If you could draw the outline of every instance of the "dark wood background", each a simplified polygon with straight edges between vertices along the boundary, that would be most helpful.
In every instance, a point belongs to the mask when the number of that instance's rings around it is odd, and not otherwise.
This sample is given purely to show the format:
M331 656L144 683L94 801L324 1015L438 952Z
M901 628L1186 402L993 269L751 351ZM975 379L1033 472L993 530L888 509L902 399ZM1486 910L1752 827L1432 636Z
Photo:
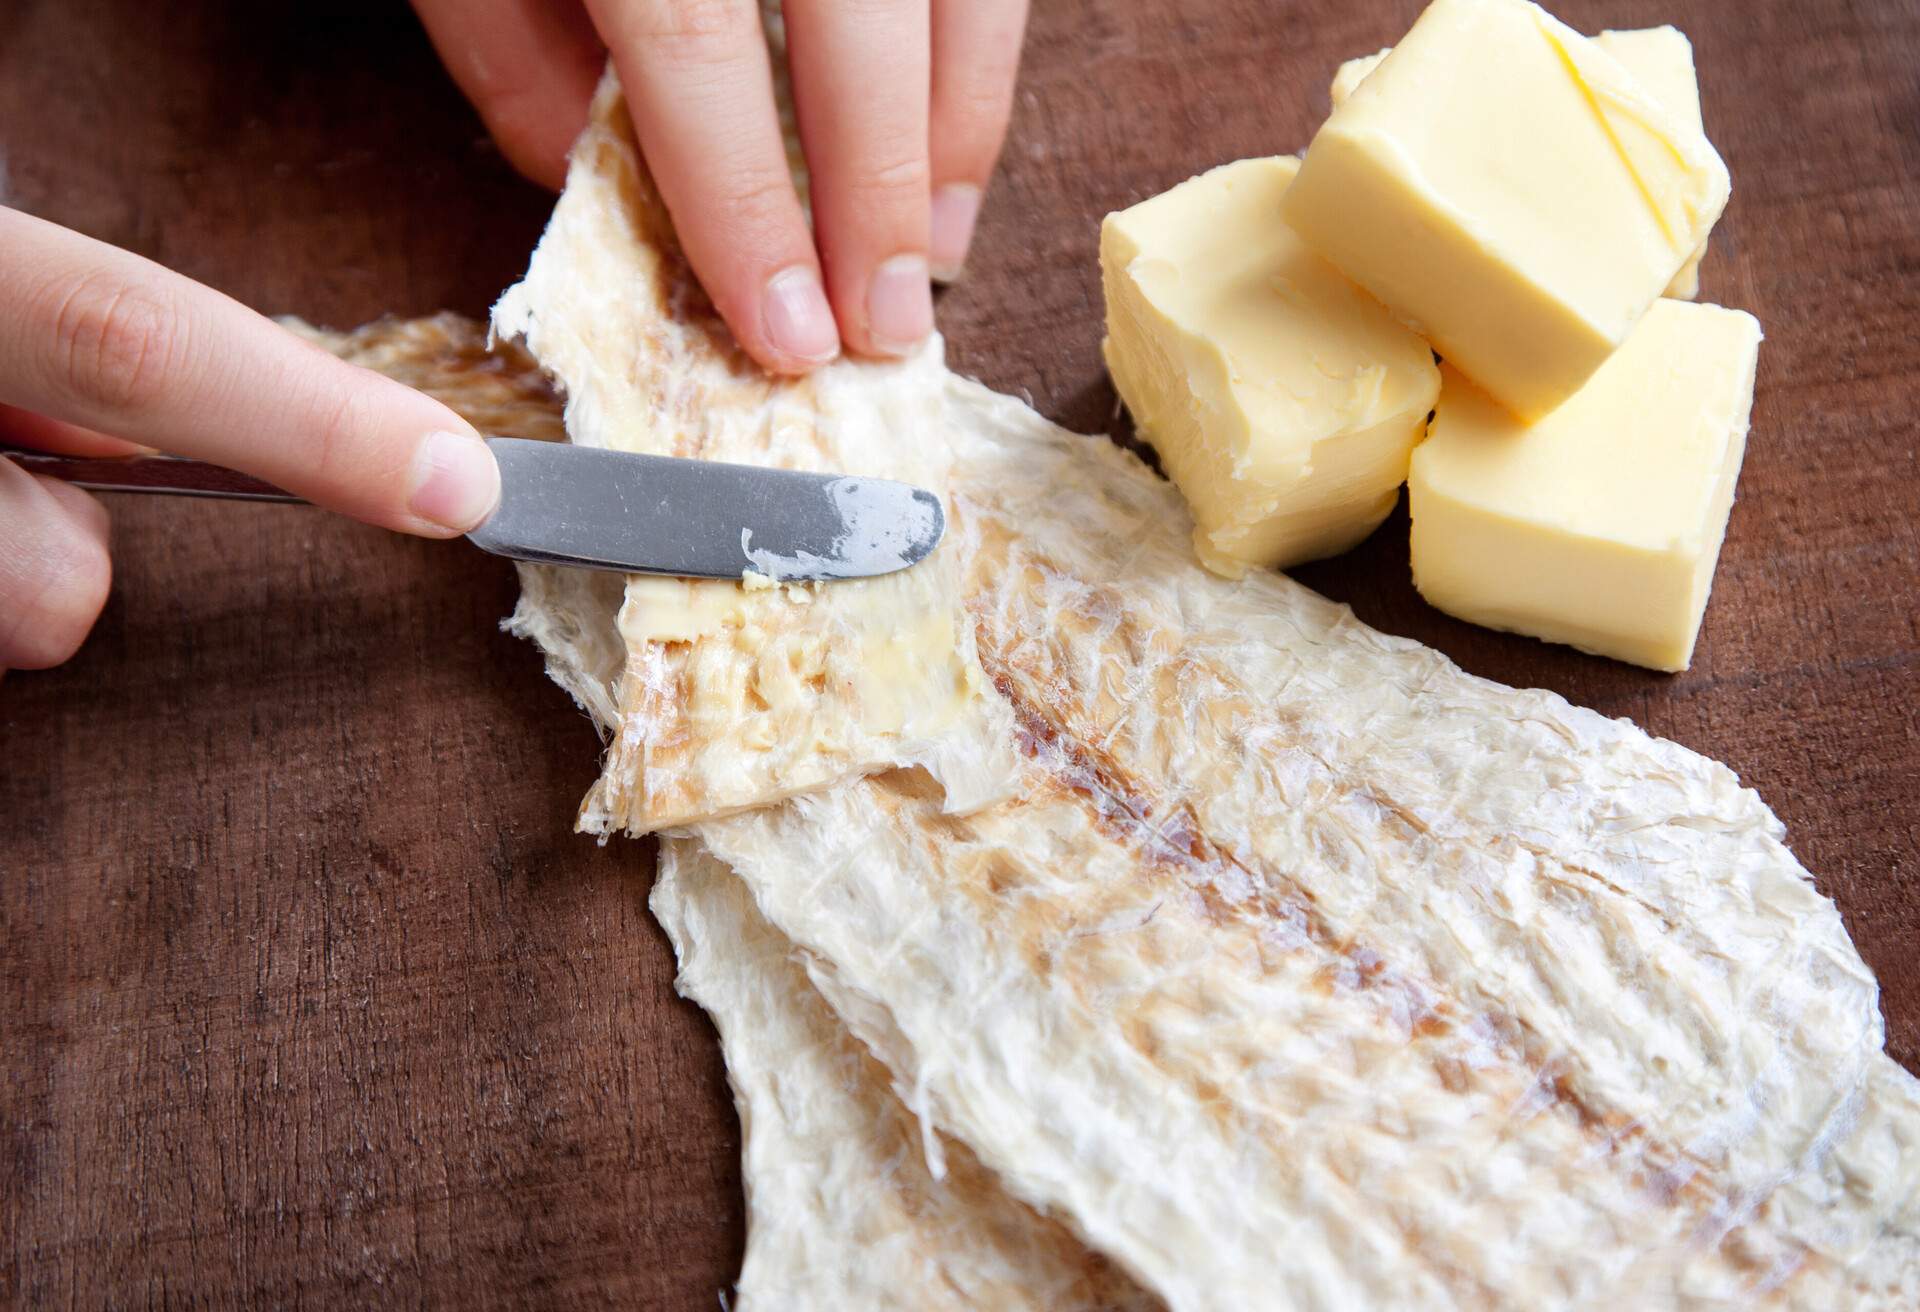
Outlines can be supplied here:
M73 1306L631 1306L711 1309L736 1270L743 1238L736 1127L711 1029L671 992L672 954L645 911L651 850L575 839L571 815L596 766L596 738L526 647L496 632L515 595L510 567L464 547L404 540L298 508L114 502L118 580L100 629L68 668L0 681L0 1303ZM1769 799L1881 978L1892 1052L1920 1065L1920 436L1920 5L1895 0L1562 0L1561 16L1589 30L1679 22L1696 40L1710 130L1732 167L1736 196L1705 270L1705 297L1757 312L1768 332L1747 466L1695 670L1673 679L1466 627L1425 609L1408 583L1403 515L1349 557L1302 573L1380 627L1437 645L1475 673L1550 688L1727 761ZM400 3L0 0L0 200L149 255L263 308L341 325L450 307L478 315L520 271L550 202L503 167ZM1083 431L1110 427L1116 406L1098 360L1097 218L1213 163L1304 146L1337 61L1395 40L1419 0L1038 1L1015 127L970 275L940 309L956 364Z

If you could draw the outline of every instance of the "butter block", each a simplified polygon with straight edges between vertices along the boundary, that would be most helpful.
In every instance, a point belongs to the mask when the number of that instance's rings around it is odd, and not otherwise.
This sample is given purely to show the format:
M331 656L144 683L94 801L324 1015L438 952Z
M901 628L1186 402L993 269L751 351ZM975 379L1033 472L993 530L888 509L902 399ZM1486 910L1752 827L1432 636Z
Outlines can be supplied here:
M1601 32L1592 41L1620 62L1683 125L1704 135L1704 120L1691 41L1676 28L1665 26L1658 28ZM1330 100L1336 109L1345 102L1373 70L1392 52L1390 47L1374 54L1345 61L1336 71L1330 87ZM1709 245L1704 239L1666 289L1665 296L1686 300L1696 299L1699 289L1699 268Z
M1334 112L1317 135L1285 203L1286 218L1301 236L1433 342L1443 357L1523 418L1540 418L1578 391L1624 341L1702 243L1726 204L1730 186L1725 166L1701 132L1670 112L1613 55L1526 0L1435 0L1403 40Z
M1689 666L1725 530L1745 447L1761 331L1752 315L1709 305L1662 299L1646 316L1630 339L1567 404L1533 425L1520 421L1449 365L1429 437L1413 454L1409 482L1415 586L1432 605L1469 622L1529 635L1660 670L1677 671Z
M1390 511L1439 389L1439 374L1428 346L1298 239L1280 218L1281 200L1299 170L1299 160L1283 156L1227 164L1105 219L1100 237L1107 315L1106 361L1120 395L1194 512L1196 552L1209 569L1234 578L1250 567L1285 567L1344 551L1369 534Z

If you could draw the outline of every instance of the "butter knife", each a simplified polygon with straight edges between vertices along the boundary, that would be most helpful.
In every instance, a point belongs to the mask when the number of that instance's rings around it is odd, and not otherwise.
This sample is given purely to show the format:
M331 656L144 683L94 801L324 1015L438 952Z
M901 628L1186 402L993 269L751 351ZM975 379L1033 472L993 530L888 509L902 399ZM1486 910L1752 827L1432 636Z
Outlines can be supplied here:
M491 436L487 441L500 466L502 491L499 507L467 537L487 551L519 560L614 571L700 578L740 578L753 572L781 582L870 578L907 568L930 554L945 532L941 501L929 491L896 481L616 452L549 442ZM95 490L295 502L302 500L266 482L205 462L162 456L79 458L0 447L1 454L28 470Z

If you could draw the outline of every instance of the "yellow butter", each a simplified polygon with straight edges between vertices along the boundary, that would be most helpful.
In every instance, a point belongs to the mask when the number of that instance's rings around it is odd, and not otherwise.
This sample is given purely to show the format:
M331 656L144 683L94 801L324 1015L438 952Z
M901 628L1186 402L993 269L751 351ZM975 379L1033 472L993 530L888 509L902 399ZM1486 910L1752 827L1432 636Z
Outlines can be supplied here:
M719 580L696 580L667 577L634 576L628 580L618 626L629 645L650 642L689 642L744 625L751 611L744 583Z
M1627 343L1572 400L1545 419L1528 426L1448 366L1431 434L1413 455L1409 484L1414 582L1431 604L1460 618L1666 671L1687 668L1706 604L1744 452L1761 330L1751 314L1665 299L1651 310Z
M818 586L849 590L900 586L898 577L783 585L751 571L739 581L629 576L616 625L629 652L660 644L689 644L684 668L674 676L690 724L717 733L738 730L743 706L760 712L747 730L746 746L770 749L775 724L806 724L806 733L827 733L803 714L834 683L844 683L849 669L862 672L858 717L860 730L927 737L943 731L964 716L979 691L977 666L954 667L950 658L957 641L954 616L944 611L858 632L833 642L820 627L787 623L782 616L789 607L813 604ZM822 750L837 750L836 741L817 736L813 741Z
M1299 169L1297 159L1251 159L1217 168L1105 220L1100 243L1109 332L1103 349L1117 390L1195 513L1197 553L1211 570L1235 577L1250 567L1285 567L1344 551L1372 531L1391 509L1440 384L1429 347L1301 242L1280 219L1280 202Z
M1435 0L1406 37L1334 112L1313 141L1284 211L1297 232L1433 342L1443 357L1524 418L1539 418L1576 392L1622 342L1700 246L1725 206L1730 186L1724 165L1700 131L1670 111L1614 56L1526 0Z
M1373 54L1348 60L1342 63L1336 71L1330 87L1330 97L1333 108L1339 109L1373 70L1392 52L1390 47Z
M1691 41L1677 29L1667 26L1649 29L1601 32L1593 41L1621 62L1669 112L1694 132L1704 134L1704 119ZM1706 254L1708 242L1703 238L1664 293L1670 298L1694 300L1699 293L1699 267Z
M1665 26L1658 28L1601 32L1592 41L1620 62L1674 116L1691 129L1704 135L1704 121L1691 42L1676 28ZM1343 62L1335 73L1329 90L1334 109L1343 104L1374 69L1391 53L1391 48ZM1666 289L1665 296L1692 301L1699 293L1699 268L1709 244L1704 239Z

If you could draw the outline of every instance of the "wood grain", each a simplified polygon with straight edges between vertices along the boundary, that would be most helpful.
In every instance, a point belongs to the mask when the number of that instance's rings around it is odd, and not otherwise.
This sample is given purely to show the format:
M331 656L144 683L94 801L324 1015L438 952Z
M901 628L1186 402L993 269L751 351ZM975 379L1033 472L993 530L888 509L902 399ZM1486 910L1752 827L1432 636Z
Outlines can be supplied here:
M568 832L598 744L528 649L496 632L514 596L510 569L463 547L414 543L289 507L120 501L114 503L118 579L101 628L68 668L0 681L0 1304L86 1306L631 1306L710 1309L736 1270L743 1235L737 1135L711 1030L671 989L672 955L643 908L652 855L644 845L593 846ZM1587 30L1678 22L1696 41L1710 130L1734 170L1736 197L1705 270L1705 296L1755 311L1767 327L1754 437L1696 669L1671 679L1456 624L1422 606L1407 580L1404 516L1349 556L1302 573L1380 627L1437 645L1477 674L1556 690L1728 761L1769 798L1880 976L1894 1055L1920 1065L1920 435L1920 11L1907 0L1565 0L1556 11ZM123 0L0 0L0 200L150 255L260 307L345 326L385 312L482 311L522 267L550 201L506 170L401 6L364 0L281 6ZM1098 362L1097 218L1211 164L1305 145L1338 60L1392 42L1418 12L1418 0L1190 0L1180 5L1054 0L1037 6L1014 132L968 277L940 307L957 365L1083 431L1109 428L1117 407Z

